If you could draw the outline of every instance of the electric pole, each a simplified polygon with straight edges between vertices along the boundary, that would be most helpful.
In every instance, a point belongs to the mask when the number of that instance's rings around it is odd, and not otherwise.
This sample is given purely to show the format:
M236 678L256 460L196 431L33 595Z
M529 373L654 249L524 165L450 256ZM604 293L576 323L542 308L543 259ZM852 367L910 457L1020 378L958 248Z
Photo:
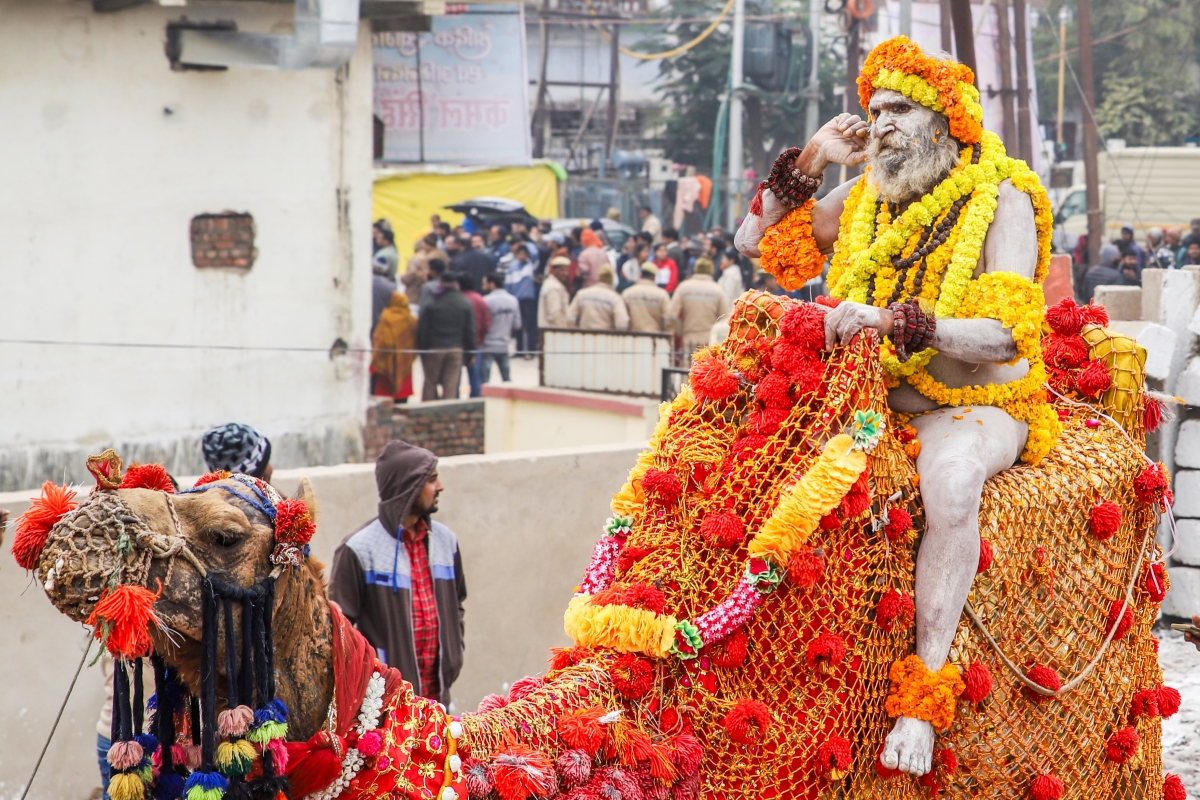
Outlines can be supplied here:
M1007 150L1015 146L1019 148L1019 140L1017 132L1017 121L1013 99L1012 56L1007 0L995 0L998 25L998 51L1001 87L1001 97L1003 113L1003 138Z
M1027 40L1026 15L1026 0L1013 0L1016 52L1018 138L1020 158L1032 166L1034 157L1034 140L1030 110L1029 52Z
M953 54L951 11L950 0L939 0L939 13L941 44L941 49L946 53Z
M844 84L844 111L848 113L857 114L861 113L858 97L857 84L857 79L859 71L859 57L860 53L862 20L850 15L847 36L846 70ZM843 166L841 170L842 174L839 182L846 180L858 174L858 167Z
M734 7L733 38L731 52L731 92L729 108L728 133L729 160L726 217L727 229L731 231L736 229L736 220L743 201L742 176L744 171L743 162L743 102L741 92L743 81L744 26L745 8L745 0L736 0Z
M1065 4L1059 8L1059 21L1060 25L1059 44L1057 103L1056 144L1061 158L1064 142L1063 131L1066 49L1065 45L1067 24L1069 17L1069 11Z
M974 42L974 33L971 8L969 0L950 0L950 6L957 56L957 60L967 66L974 72L976 71L976 62Z
M808 84L806 92L806 142L814 137L819 125L819 108L820 94L819 71L821 23L820 19L822 0L809 0L810 60Z
M1095 107L1093 58L1090 25L1090 0L1077 0L1077 29L1079 44L1079 60L1083 107L1083 142L1086 179L1086 190L1088 229L1088 266L1098 264L1102 235L1098 172L1098 143L1096 125L1093 113Z
M910 38L912 37L912 0L900 0L900 13L899 20L900 34Z

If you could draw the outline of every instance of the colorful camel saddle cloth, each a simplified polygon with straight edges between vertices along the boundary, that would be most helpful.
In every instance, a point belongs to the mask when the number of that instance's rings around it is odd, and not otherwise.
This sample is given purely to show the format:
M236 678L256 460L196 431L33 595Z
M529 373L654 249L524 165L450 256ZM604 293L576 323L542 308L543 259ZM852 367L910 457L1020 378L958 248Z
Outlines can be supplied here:
M889 413L877 344L869 332L826 354L821 313L810 305L752 291L737 302L727 341L697 354L687 388L662 408L658 427L612 504L613 512L564 620L575 646L553 651L549 673L515 682L507 697L488 696L477 713L463 715L466 785L471 800L523 800L564 795L573 800L760 800L764 798L889 798L1162 797L1160 721L1179 705L1162 681L1151 627L1167 584L1153 532L1167 492L1163 472L1142 456L1143 426L1158 415L1142 392L1144 350L1095 324L1070 326L1052 335L1077 339L1085 357L1061 371L1054 404L1063 432L1038 466L1016 465L985 484L980 511L981 553L976 580L949 656L950 695L930 719L938 730L933 770L920 780L882 768L878 756L894 721L904 663L914 650L914 564L924 520L914 463L921 443L905 419ZM1092 398L1071 390L1070 377L1094 362L1109 372L1108 390Z

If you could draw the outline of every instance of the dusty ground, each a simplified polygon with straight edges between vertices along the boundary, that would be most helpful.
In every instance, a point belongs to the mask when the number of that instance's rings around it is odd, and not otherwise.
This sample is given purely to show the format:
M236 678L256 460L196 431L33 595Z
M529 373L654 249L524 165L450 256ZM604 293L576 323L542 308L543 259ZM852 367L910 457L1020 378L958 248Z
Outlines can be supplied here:
M1179 690L1182 697L1181 710L1172 718L1164 721L1162 739L1164 768L1165 772L1178 774L1187 788L1189 797L1200 797L1200 654L1194 646L1184 641L1181 633L1168 629L1155 631L1160 639L1160 659L1164 674L1164 683Z

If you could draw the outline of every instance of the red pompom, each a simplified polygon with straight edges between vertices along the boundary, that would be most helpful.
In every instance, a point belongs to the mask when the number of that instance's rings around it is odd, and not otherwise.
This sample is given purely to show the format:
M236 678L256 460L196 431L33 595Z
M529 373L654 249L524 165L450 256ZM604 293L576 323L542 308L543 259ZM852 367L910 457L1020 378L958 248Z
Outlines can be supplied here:
M1079 307L1083 317L1083 323L1101 326L1106 326L1111 322L1105 306L1090 304Z
M1157 701L1159 714L1164 720L1173 716L1179 711L1181 703L1181 696L1178 690L1164 685L1158 688L1157 693Z
M1144 590L1153 602L1161 603L1165 596L1167 587L1166 578L1166 568L1163 563L1158 562L1149 565L1146 570L1143 585Z
M807 645L806 652L806 660L810 668L819 669L842 663L846 654L845 643L840 635L829 633L823 633Z
M508 700L503 696L496 694L489 694L482 698L477 709L476 713L481 714L500 708L502 708L508 704Z
M766 437L762 435L752 434L743 437L734 442L730 454L733 461L742 462L749 460L759 450L766 444Z
M1098 398L1101 394L1111 386L1112 378L1107 366L1101 361L1093 359L1076 377L1076 385L1078 390L1083 396L1094 399Z
M1140 738L1135 728L1127 727L1119 730L1110 737L1106 746L1106 755L1109 760L1119 764L1124 764L1135 755L1140 743Z
M819 525L822 530L837 530L842 526L843 522L840 513L840 507L822 517L819 522Z
M1186 800L1187 796L1186 790L1179 776L1175 774L1168 774L1164 777L1163 788L1163 800Z
M558 717L556 726L558 734L569 747L587 752L590 756L594 756L603 744L605 739L605 728L599 721L606 713L604 709L599 707L590 707L573 711Z
M811 395L821 395L824 387L825 371L825 364L819 360L811 359L803 362L798 366L795 372L790 375L795 384L795 390L797 397L805 397Z
M158 592L154 593L144 587L133 585L120 585L114 590L105 594L95 607L86 624L93 627L96 639L103 641L107 631L107 648L112 655L130 658L141 658L150 654L152 647L149 629L151 623L158 625L159 621L153 611L153 605L162 593L160 581Z
M1137 497L1142 503L1149 504L1156 503L1163 499L1168 483L1165 471L1161 464L1155 463L1147 466L1134 481L1134 490Z
M555 762L556 769L559 778L560 786L569 789L586 783L590 779L592 762L589 754L581 750L571 749L563 752Z
M1113 639L1118 640L1124 637L1128 632L1133 623L1133 613L1131 607L1126 607L1122 614L1122 608L1123 602L1120 598L1112 602L1108 615L1106 627L1106 633L1115 627L1116 629Z
M294 499L286 499L279 502L276 506L275 537L276 541L299 545L308 544L315 532L315 522L307 506L303 501Z
M1029 792L1031 800L1061 800L1065 793L1065 785L1059 778L1049 774L1044 774L1036 777L1031 783Z
M746 531L744 522L736 514L726 511L719 511L707 515L701 524L700 531L703 538L712 546L722 548L731 548L741 544L745 537Z
M689 384L696 398L701 401L713 401L727 399L737 392L739 385L738 378L717 354L707 353L693 362L689 377Z
M820 295L816 297L814 302L819 305L829 308L836 308L841 304L842 300L840 299L825 295Z
M853 489L842 499L839 510L841 517L845 520L855 520L867 511L870 507L870 495L865 492Z
M912 517L910 513L902 507L896 506L890 506L888 510L888 523L885 529L885 534L889 541L894 541L908 534L912 529Z
M1048 667L1039 665L1027 670L1026 677L1032 682L1046 689L1057 692L1061 687L1061 680L1056 671ZM1053 700L1055 697L1042 695L1024 686L1022 691L1030 702L1039 704Z
M990 568L994 561L994 551L989 539L980 538L979 557L977 565L977 574L981 574Z
M826 563L821 553L811 547L801 546L789 562L787 569L788 579L797 587L807 589L814 587L820 582L824 575Z
M759 701L747 698L740 698L724 718L722 724L732 740L737 743L747 745L759 743L764 737L770 725L770 714L766 705Z
M652 468L646 471L640 482L643 492L662 506L670 506L675 504L679 499L682 493L682 486L678 478L672 474Z
M485 800L491 793L493 789L491 770L487 764L475 758L467 758L462 761L462 771L468 794L469 800Z
M824 775L835 773L841 774L849 769L851 762L851 746L848 740L840 736L833 735L819 747L815 758L818 772Z
M1152 717L1159 716L1158 701L1159 697L1157 689L1147 689L1136 692L1131 699L1130 708L1130 717L1135 720L1142 717Z
M876 604L876 622L884 630L890 632L894 630L906 630L912 626L915 612L912 598L906 593L893 589L884 594Z
M28 570L34 569L41 553L44 548L50 531L60 520L77 507L75 500L76 491L65 485L60 486L48 481L43 484L41 496L33 499L29 507L16 521L12 552L19 566Z
M778 321L778 328L783 337L814 354L825 347L825 314L810 303L800 303L788 310Z
M1109 539L1119 530L1122 522L1122 509L1116 502L1106 501L1098 504L1091 509L1089 523L1089 530L1092 536L1101 541Z
M983 701L991 692L993 688L993 679L988 668L983 662L973 661L968 667L963 676L965 687L962 698L968 702L975 703Z
M953 750L946 748L938 751L937 755L944 769L948 772L952 773L957 769L958 763L956 755Z
M592 598L589 604L597 606L619 605L651 611L660 614L665 610L666 600L665 594L655 587L644 583L635 582L627 584L614 584L608 588L597 592Z
M748 655L748 637L744 630L738 629L718 642L708 648L713 662L718 668L735 668L743 666Z
M655 550L657 548L651 547L645 547L632 545L627 542L621 549L618 554L616 564L616 570L618 574L626 572L636 564Z
M537 676L528 676L514 682L509 689L508 701L511 703L522 699L538 689L546 685L545 679Z
M681 776L687 777L697 775L703 758L703 749L699 741L692 733L682 732L672 737L669 741L669 749L672 762Z
M818 361L811 351L786 338L779 338L774 340L771 352L771 363L773 368L788 375L793 376L802 369L807 362Z
M762 378L755 387L755 398L762 403L765 408L786 410L791 408L794 402L790 393L791 381L784 372L772 371Z
M165 468L161 464L153 463L133 466L125 473L120 486L121 489L144 489L174 493L175 487Z
M627 653L617 658L608 669L614 687L622 696L635 701L645 696L653 686L654 676L654 668L648 661L633 654Z
M220 470L207 473L198 478L194 484L193 488L197 488L201 486L227 479L231 476L232 472L225 470Z
M1089 349L1086 341L1077 335L1070 336L1051 334L1043 338L1042 345L1044 362L1048 365L1055 368L1065 370L1077 369L1081 367L1089 360Z
M1055 333L1064 336L1077 337L1081 332L1084 321L1084 313L1076 304L1073 298L1065 297L1057 303L1046 310L1045 317L1047 323Z
M763 436L774 435L792 412L788 409L763 408L751 414L751 423L756 433Z
M1152 397L1145 397L1144 403L1143 420L1144 431L1147 433L1153 433L1158 428L1167 414L1167 405L1162 401Z
M561 670L581 663L590 653L589 649L579 646L570 646L572 647L551 648L551 655L549 661L551 671Z
M530 797L547 795L551 779L554 775L553 764L548 756L541 752L520 744L509 744L494 755L492 762L492 778L496 791L503 800L525 800Z

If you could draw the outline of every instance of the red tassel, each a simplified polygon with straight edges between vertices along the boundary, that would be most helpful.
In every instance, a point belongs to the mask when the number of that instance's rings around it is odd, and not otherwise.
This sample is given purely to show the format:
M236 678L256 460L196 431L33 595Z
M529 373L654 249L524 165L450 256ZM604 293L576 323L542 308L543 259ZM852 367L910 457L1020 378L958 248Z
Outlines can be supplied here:
M315 523L309 510L304 501L289 499L280 501L276 506L275 539L280 542L285 542L298 545L308 544L315 532Z
M295 797L304 797L324 789L332 784L341 774L342 762L347 746L344 740L334 734L338 745L336 750L329 731L321 731L305 742L285 742L289 758L286 774L291 783L292 792Z
M165 492L171 494L175 493L175 487L165 468L161 464L154 463L142 465L134 465L126 472L120 486L121 489L145 489Z
M159 580L157 594L144 587L132 585L122 585L102 598L96 606L85 624L95 626L95 637L102 641L107 630L107 647L111 654L132 658L149 656L152 646L149 629L149 623L159 624L159 620L153 612L152 606L162 593L162 586Z
M57 522L77 507L75 500L76 491L66 486L58 486L48 481L43 484L41 496L33 500L28 510L17 519L14 541L12 547L13 554L20 567L29 570L35 568L39 557L45 546L49 532Z

